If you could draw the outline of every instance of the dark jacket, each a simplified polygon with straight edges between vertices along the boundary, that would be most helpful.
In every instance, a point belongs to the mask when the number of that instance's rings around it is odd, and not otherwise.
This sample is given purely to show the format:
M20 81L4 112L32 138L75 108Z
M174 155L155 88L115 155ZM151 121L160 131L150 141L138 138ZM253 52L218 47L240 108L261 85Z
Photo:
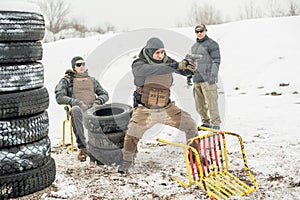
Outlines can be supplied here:
M139 87L143 87L146 76L159 75L173 73L173 72L186 76L190 75L189 71L188 70L182 71L184 70L178 70L178 62L165 54L165 57L162 62L158 63L155 61L151 60L151 58L146 55L144 51L144 49L142 49L142 50L139 54L138 58L134 61L133 62L132 67L132 71L134 78L134 84Z
M77 105L79 106L82 102L81 100L72 97L73 93L73 81L74 74L66 74L66 76L62 78L56 86L55 89L56 100L58 104L62 104L74 106ZM98 81L93 77L91 77L94 87L94 91L96 95L95 103L101 105L108 101L109 97L108 92L102 88L102 87Z
M143 88L145 81L145 80L147 76L151 76L168 74L177 73L186 76L190 76L191 72L187 70L183 71L178 69L178 62L165 54L163 61L156 61L154 60L149 56L145 53L145 49L142 49L137 59L133 61L132 67L132 71L134 78L134 84L138 87ZM136 107L138 104L142 104L141 101L141 94L137 91L135 91L133 97L134 95L134 105L132 106Z
M197 42L192 46L191 51L191 56L192 60L196 63L197 69L193 77L193 81L196 82L203 82L208 81L216 83L218 80L218 73L221 59L220 54L219 46L217 42L213 40L206 35L203 39L199 40L197 37Z

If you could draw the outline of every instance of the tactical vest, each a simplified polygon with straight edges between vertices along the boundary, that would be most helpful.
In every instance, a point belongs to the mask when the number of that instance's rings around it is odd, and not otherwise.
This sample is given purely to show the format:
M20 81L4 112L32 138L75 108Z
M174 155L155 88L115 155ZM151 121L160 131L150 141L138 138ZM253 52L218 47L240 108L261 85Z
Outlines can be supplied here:
M82 101L87 105L89 106L93 105L94 102L96 98L94 90L94 85L92 80L91 77L88 76L88 77L73 78L73 93L72 97L76 99L78 99Z
M151 108L158 108L165 107L169 102L170 92L170 88L172 84L173 80L172 74L170 73L171 74L158 75L150 76L146 77L144 85L142 90L142 94L141 101L146 107Z

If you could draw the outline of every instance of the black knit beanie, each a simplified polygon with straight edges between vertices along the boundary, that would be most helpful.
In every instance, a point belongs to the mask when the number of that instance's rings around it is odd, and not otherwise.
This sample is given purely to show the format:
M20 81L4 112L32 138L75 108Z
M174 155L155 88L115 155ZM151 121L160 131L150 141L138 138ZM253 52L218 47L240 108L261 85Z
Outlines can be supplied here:
M85 60L83 58L79 56L74 56L76 57L72 58L71 63L72 69L75 70L75 65L76 61L81 60Z
M153 60L153 56L154 52L161 48L164 48L164 44L163 43L159 38L153 37L151 38L150 38L147 42L145 47L147 55L150 56Z

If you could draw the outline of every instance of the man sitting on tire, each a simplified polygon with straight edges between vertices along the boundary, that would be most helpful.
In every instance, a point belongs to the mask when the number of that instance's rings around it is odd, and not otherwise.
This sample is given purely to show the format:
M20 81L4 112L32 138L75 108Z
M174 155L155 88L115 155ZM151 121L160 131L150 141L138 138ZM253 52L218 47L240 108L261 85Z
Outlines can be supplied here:
M70 69L67 70L64 77L58 83L55 88L56 100L58 104L62 104L69 105L72 107L70 111L71 117L74 133L76 137L77 146L79 149L78 160L82 162L86 160L87 151L82 120L82 116L83 112L89 108L101 105L108 101L109 97L107 92L94 77L90 77L85 67L85 62L83 58L78 55L71 60L72 70Z
M137 58L132 65L132 70L134 77L134 84L136 85L136 89L134 93L134 108L131 120L128 125L128 129L125 136L124 142L124 146L122 150L123 156L123 160L120 165L118 171L120 173L127 173L132 163L137 151L137 146L139 141L145 132L156 124L161 123L177 128L185 133L186 141L193 137L197 136L197 126L191 115L177 107L170 99L170 90L173 80L172 73L177 73L186 76L193 74L195 67L192 63L185 59L180 62L178 62L166 55L163 42L158 38L153 37L149 39Z

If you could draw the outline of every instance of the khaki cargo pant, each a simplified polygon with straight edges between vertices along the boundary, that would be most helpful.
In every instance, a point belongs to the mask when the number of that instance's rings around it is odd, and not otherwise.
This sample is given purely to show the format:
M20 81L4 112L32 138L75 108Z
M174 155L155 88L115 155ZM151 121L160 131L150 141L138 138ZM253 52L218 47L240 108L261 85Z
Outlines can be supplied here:
M133 158L137 151L137 147L139 139L141 139L146 131L152 127L156 124L159 123L171 126L176 128L184 132L186 137L186 141L198 135L196 122L192 119L191 115L177 107L173 101L169 105L164 108L160 109L149 109L145 107L141 106L135 108L132 115L124 141L124 146L122 150L123 154L123 159L129 161L133 161Z
M209 125L220 126L221 121L220 118L218 104L218 100L217 85L215 84L211 84L211 85L207 82L202 82L198 83L194 83L193 88L193 92L195 103L196 109L200 116L202 121L202 123Z

